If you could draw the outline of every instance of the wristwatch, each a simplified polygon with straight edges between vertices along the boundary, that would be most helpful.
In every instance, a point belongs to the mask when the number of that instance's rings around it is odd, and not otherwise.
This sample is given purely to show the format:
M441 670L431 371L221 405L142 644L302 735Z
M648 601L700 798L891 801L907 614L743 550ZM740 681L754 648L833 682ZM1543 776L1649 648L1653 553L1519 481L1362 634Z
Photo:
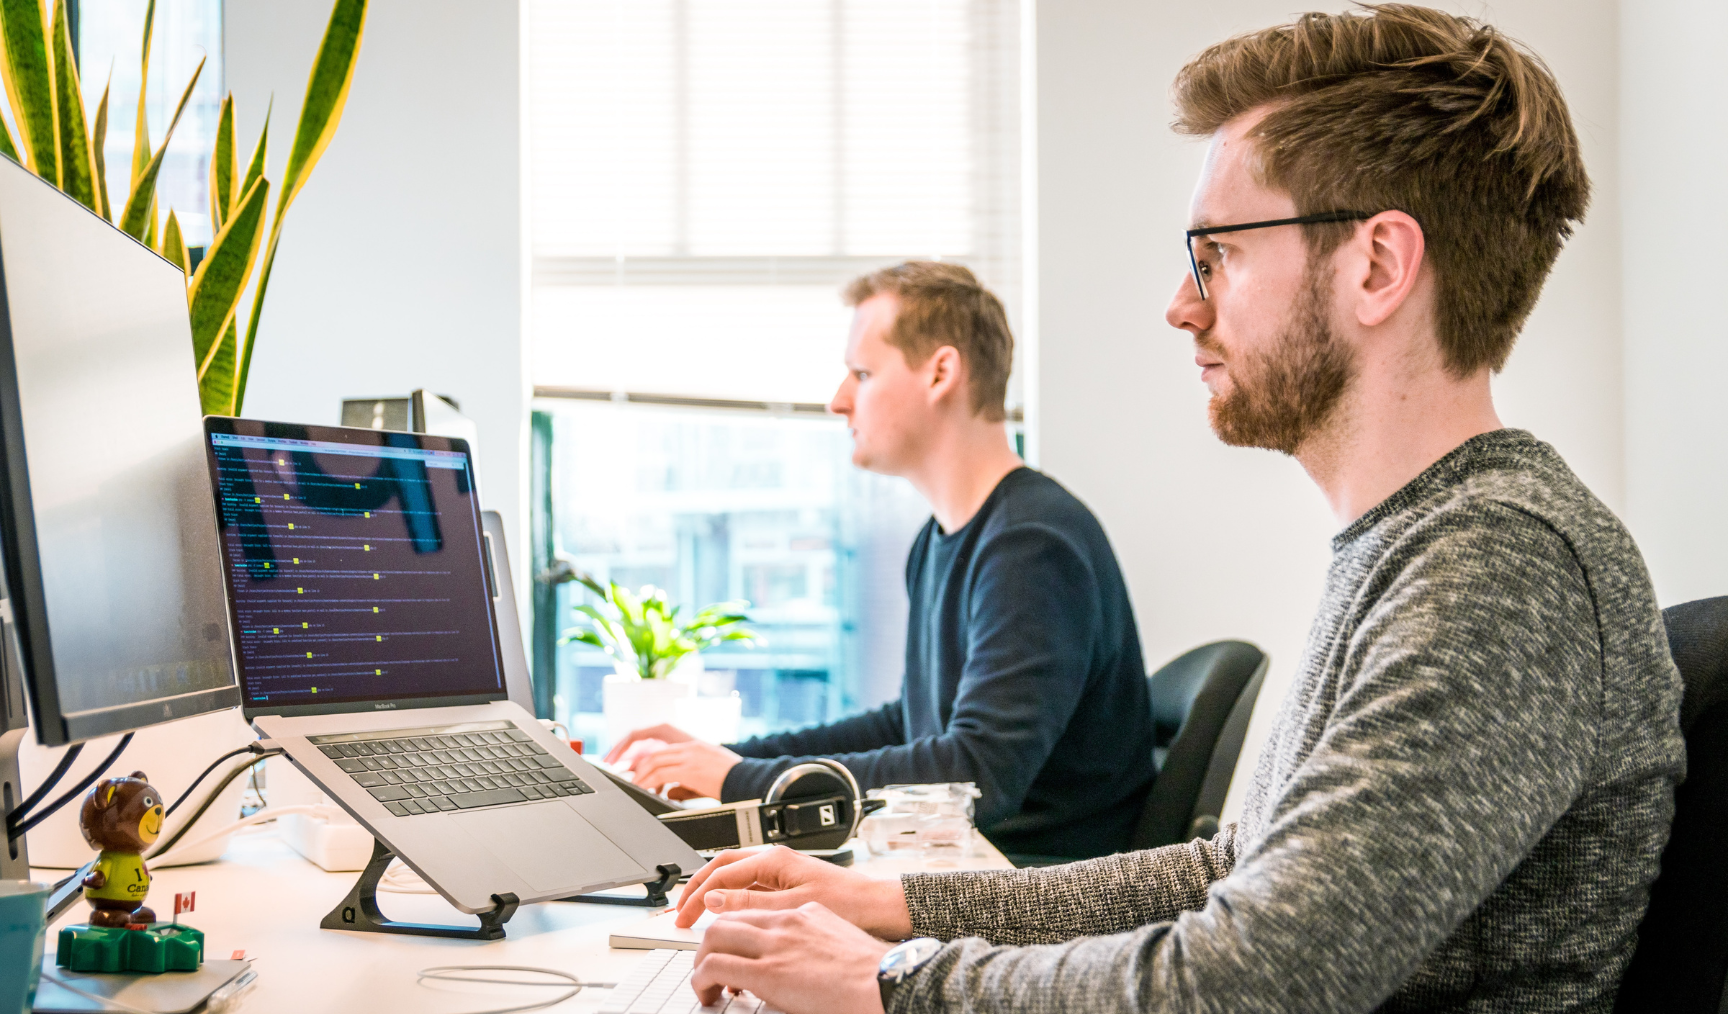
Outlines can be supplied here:
M895 990L933 958L944 946L941 941L926 936L907 940L896 945L884 954L879 964L877 977L883 1009L887 1011Z

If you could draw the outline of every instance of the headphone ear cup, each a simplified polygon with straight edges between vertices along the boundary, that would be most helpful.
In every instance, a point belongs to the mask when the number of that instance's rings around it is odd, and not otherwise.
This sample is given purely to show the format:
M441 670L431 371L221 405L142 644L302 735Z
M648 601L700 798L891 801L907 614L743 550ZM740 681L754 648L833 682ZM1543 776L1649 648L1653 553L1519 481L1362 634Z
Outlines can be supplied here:
M807 835L790 843L794 848L816 849L839 848L854 835L862 816L861 795L856 778L844 765L830 758L815 758L789 767L777 777L764 797L764 805L827 797L836 798L837 817L832 831L824 830L820 835Z

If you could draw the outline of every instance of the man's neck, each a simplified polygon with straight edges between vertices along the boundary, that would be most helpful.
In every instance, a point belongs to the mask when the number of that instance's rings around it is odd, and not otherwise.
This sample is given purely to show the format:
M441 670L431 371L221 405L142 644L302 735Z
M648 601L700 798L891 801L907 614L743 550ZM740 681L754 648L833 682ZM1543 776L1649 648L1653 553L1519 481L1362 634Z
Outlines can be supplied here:
M1295 455L1325 496L1341 529L1353 522L1467 440L1502 427L1492 402L1487 369L1460 380L1440 369L1419 377L1377 378L1361 374L1323 429L1304 442Z
M1024 464L1009 446L1004 425L971 419L962 425L943 429L935 438L915 470L906 474L906 478L930 504L935 518L945 533L952 533L970 521L1004 477Z

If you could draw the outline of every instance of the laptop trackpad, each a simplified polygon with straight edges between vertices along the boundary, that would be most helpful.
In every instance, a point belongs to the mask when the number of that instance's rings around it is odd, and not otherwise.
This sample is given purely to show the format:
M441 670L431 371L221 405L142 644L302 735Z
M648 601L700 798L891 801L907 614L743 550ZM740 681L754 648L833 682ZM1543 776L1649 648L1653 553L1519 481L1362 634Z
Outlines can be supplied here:
M644 873L644 868L623 852L581 816L562 803L545 803L538 805L505 807L450 815L457 824L536 890L557 890L578 883L597 884L627 881Z

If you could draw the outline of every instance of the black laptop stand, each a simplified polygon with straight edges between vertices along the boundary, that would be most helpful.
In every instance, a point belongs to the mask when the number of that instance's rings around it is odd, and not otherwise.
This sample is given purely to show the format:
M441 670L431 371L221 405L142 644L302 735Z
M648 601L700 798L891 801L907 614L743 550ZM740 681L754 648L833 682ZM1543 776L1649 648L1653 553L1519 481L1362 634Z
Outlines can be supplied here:
M416 935L458 939L497 940L505 937L504 924L512 918L521 903L514 893L492 894L495 909L477 914L481 924L477 927L402 922L391 919L382 913L377 900L377 888L395 853L383 841L375 839L372 857L356 882L341 902L321 920L320 929ZM644 907L664 907L670 904L668 893L683 875L677 864L663 864L656 867L659 877L644 884L646 898L593 895L576 896L559 900Z

